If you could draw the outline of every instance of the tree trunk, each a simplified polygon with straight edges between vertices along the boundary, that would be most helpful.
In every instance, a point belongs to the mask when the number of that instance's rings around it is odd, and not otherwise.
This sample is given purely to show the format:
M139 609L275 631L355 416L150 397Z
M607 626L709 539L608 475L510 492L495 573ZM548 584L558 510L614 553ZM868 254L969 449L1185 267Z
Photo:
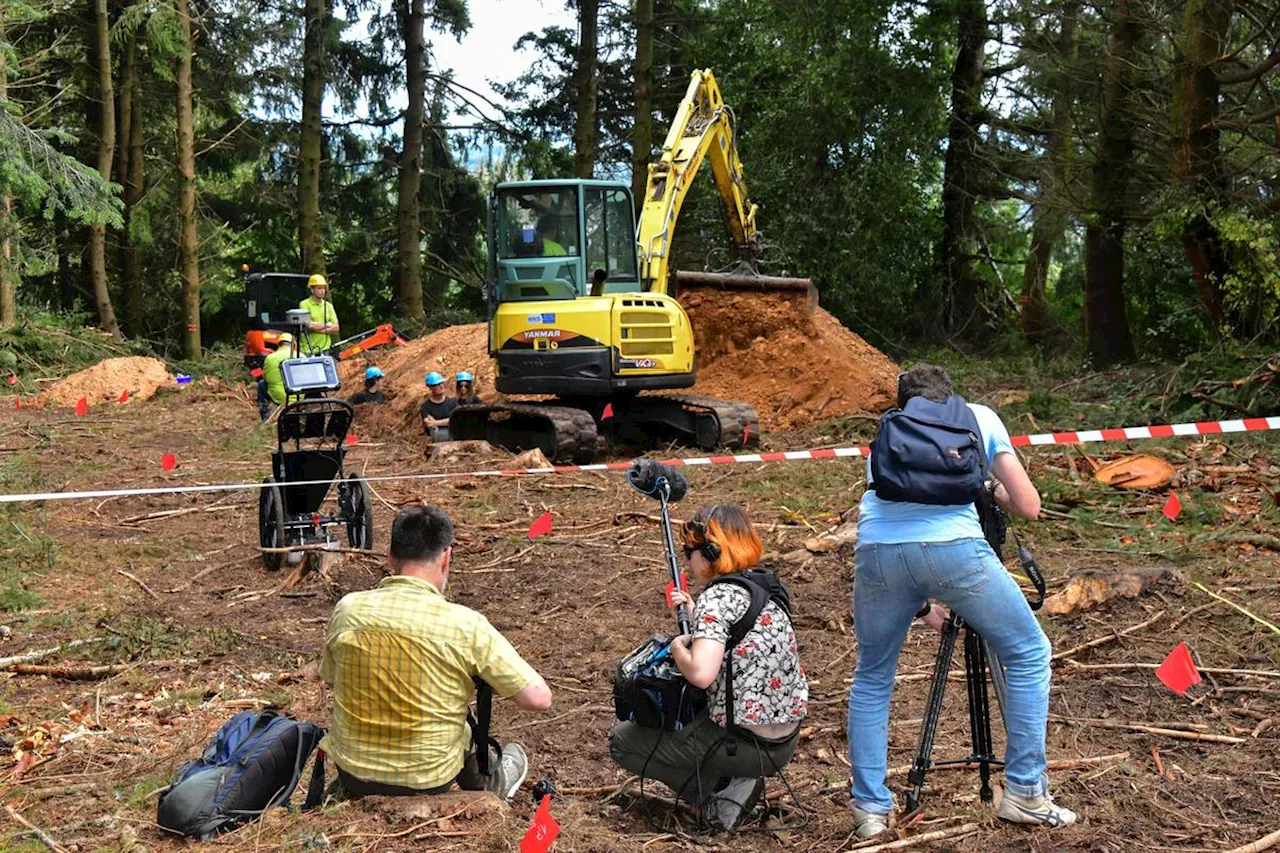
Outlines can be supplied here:
M408 98L402 138L403 142L398 185L398 300L401 315L408 319L421 318L424 312L421 273L420 201L422 164L426 61L424 38L424 0L398 0L405 50L406 86Z
M1186 44L1175 72L1174 114L1178 135L1172 166L1174 176L1199 202L1183 233L1183 242L1203 304L1215 328L1222 328L1225 318L1222 296L1222 283L1230 272L1229 263L1214 226L1205 209L1221 198L1225 186L1220 161L1219 131L1216 125L1219 109L1220 84L1212 67L1226 52L1226 38L1234 7L1232 0L1187 0L1184 9L1183 27Z
M299 245L303 272L324 274L326 266L320 230L320 173L323 150L321 118L323 98L326 86L327 63L325 53L330 12L328 0L305 0L305 35L304 39L300 155L298 193L298 213Z
M11 231L13 221L12 214L12 200L8 193L0 191L0 328L11 326L16 322L16 283L17 277L13 260ZM0 51L0 104L7 102L8 95L6 55L5 51ZM0 18L0 44L6 43L2 16Z
M949 334L973 336L978 330L975 323L982 299L983 283L975 268L979 238L974 203L979 191L982 166L979 157L981 141L983 74L988 27L984 0L957 0L957 51L953 74L942 194L943 228L940 250L943 284L946 291L943 301L943 324Z
M131 160L135 152L131 142L138 119L133 100L137 95L137 32L130 34L121 57L120 79L117 114L119 118L118 124L116 169L117 179L124 187L123 227L118 236L117 255L124 282L123 331L132 338L140 333L140 305L130 290L127 272L132 244L131 221L136 198L130 198L129 179L131 172Z
M129 138L128 174L124 178L124 211L125 229L122 235L120 260L124 289L126 318L130 335L142 335L144 323L142 271L142 256L132 226L132 215L142 200L145 183L142 108L140 83L135 73L133 80L132 109Z
M1086 232L1085 251L1085 324L1088 350L1096 366L1104 366L1134 357L1134 349L1126 314L1124 290L1124 242L1127 208L1126 195L1131 164L1132 132L1129 96L1129 71L1140 35L1140 27L1131 14L1131 0L1115 0L1113 29L1108 42L1100 96L1098 153L1092 176L1092 216Z
M107 0L94 0L93 8L95 19L96 53L100 103L100 120L97 169L104 180L110 180L116 145L115 110ZM90 263L93 293L100 325L103 330L117 337L121 336L111 301L106 262L106 224L97 223L90 226Z
M632 157L632 188L637 211L642 207L653 143L653 47L654 0L635 0L636 50L633 72L634 76L634 115Z
M197 212L192 73L194 50L194 31L189 0L175 0L182 45L176 76L177 108L177 161L180 183L178 202L179 226L179 270L182 283L183 329L182 338L184 355L190 359L198 359L202 356L200 326L200 276L198 256Z
M1039 180L1039 197L1032 210L1034 222L1030 247L1023 275L1021 325L1024 337L1029 343L1037 345L1048 343L1055 325L1047 307L1046 292L1047 274L1054 249L1065 229L1065 183L1064 154L1070 130L1070 101L1067 81L1065 74L1056 81L1052 105L1052 120ZM1078 0L1070 0L1063 7L1057 54L1068 67L1073 65L1077 52L1076 29L1079 6Z
M574 135L574 174L580 178L592 178L598 148L597 105L598 79L598 22L599 0L578 0L579 18L579 39L576 66L576 103L577 111Z

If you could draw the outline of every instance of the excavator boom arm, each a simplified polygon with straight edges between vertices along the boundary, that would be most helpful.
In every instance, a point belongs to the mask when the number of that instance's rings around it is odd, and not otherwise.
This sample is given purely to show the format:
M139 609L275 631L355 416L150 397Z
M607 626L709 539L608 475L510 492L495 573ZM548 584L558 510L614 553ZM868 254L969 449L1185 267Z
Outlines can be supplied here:
M760 237L755 221L757 206L749 201L734 135L734 119L731 109L724 104L722 94L710 70L695 71L664 143L660 159L650 165L637 233L642 291L668 293L668 269L677 219L689 189L704 159L709 159L715 183L728 217L731 237L741 259L753 266L760 253Z

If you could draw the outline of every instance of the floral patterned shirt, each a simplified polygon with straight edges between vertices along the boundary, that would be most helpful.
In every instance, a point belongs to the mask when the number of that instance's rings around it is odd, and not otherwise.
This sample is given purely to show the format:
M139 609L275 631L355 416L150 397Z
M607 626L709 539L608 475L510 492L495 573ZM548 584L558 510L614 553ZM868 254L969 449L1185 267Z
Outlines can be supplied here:
M731 655L733 659L734 724L753 726L797 723L807 715L808 684L798 656L796 636L789 616L777 603L769 600L752 628L734 649L726 653L725 660L715 681L707 690L708 709L713 720L721 726L725 726L725 677ZM693 616L692 637L703 637L726 644L732 624L750 608L750 594L743 588L728 584L710 586L697 598Z

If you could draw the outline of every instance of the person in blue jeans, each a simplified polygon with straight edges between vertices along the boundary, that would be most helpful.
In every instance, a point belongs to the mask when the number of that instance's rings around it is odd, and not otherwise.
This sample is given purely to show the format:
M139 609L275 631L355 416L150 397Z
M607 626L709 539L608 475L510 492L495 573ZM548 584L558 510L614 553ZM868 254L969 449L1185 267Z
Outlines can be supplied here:
M928 601L941 601L984 637L1006 671L1007 704L1002 710L1006 725L1005 794L997 808L997 816L1010 822L1056 827L1074 824L1077 815L1052 801L1047 786L1045 744L1050 678L1050 645L1025 598L984 537L975 505L936 505L882 500L869 487L861 499L857 533L853 610L859 657L848 701L848 734L855 830L859 838L870 838L888 830L894 803L886 782L889 709L899 653L915 616L939 630L948 616L943 608ZM996 413L984 406L971 403L995 480L994 498L1008 514L1027 519L1038 518L1041 499L1012 447L1007 430ZM947 372L933 365L919 365L898 377L898 407L916 395L941 403L954 394Z

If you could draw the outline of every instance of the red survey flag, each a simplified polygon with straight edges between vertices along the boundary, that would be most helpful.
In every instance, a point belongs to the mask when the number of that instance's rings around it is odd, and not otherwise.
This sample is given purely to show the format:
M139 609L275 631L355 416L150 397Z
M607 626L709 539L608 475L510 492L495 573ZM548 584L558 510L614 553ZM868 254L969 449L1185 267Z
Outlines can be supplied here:
M1172 521L1176 519L1182 510L1182 504L1175 492L1171 491L1169 497L1163 507L1162 512L1168 519Z
M743 444L745 447L748 443L750 435L750 428L749 424L744 426Z
M606 403L601 415L601 420L611 419L614 415L613 408L611 403Z
M673 607L672 594L675 590L675 581L669 581L665 589L666 602L669 609ZM680 591L687 595L688 589L688 579L687 574L681 572L680 579Z
M558 834L560 830L559 824L550 813L550 794L546 794L542 798L531 824L520 844L520 853L547 853Z
M8 384L12 386L16 384L18 380L16 374L11 374L8 378Z
M75 408L75 413L77 417L84 417L87 413L89 408L87 398L82 396L77 402Z
M1201 682L1201 677L1192 658L1190 651L1186 643L1182 642L1172 650L1155 672L1156 677L1169 688L1180 695L1185 695L1188 688Z
M118 403L124 403L128 401L129 395L127 389L123 391L118 399Z
M20 395L15 397L15 408L21 408L22 404Z
M345 444L350 445L354 445L358 443L358 438L354 433L349 433L346 437Z
M533 539L551 532L552 528L552 513L549 510L533 522L528 530L528 538Z
M165 453L162 457L162 469L165 471L173 470L176 466L176 457L174 453Z

